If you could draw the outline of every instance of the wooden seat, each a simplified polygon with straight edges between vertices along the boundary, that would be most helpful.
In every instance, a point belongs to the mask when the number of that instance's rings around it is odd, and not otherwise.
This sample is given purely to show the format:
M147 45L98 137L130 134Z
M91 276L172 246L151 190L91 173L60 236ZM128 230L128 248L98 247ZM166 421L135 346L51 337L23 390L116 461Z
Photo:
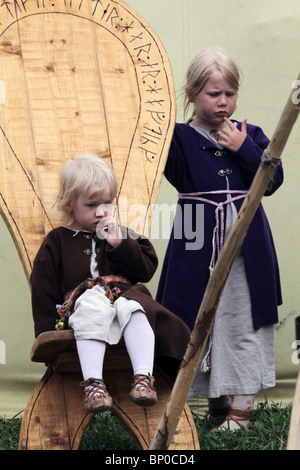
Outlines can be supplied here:
M0 38L0 210L14 240L28 280L31 272L33 259L46 234L59 223L56 212L51 209L58 189L58 175L63 162L78 153L94 153L106 159L116 173L120 188L117 199L118 215L120 223L148 236L153 206L156 202L175 122L176 109L172 71L162 44L145 20L121 0L110 2L87 0L44 2L28 0L12 9L7 1L1 10ZM77 449L83 431L91 418L82 408L81 376L72 331L57 332L53 331L41 334L34 342L31 361L48 362L48 367L44 376L36 387L24 413L20 438L20 449ZM170 380L158 369L154 371L160 400L158 406L144 410L131 403L128 397L132 378L131 366L123 344L108 349L104 367L106 381L114 400L113 411L134 435L142 450L147 448L158 425L172 386ZM192 417L186 406L174 440L174 448L187 449L199 448Z

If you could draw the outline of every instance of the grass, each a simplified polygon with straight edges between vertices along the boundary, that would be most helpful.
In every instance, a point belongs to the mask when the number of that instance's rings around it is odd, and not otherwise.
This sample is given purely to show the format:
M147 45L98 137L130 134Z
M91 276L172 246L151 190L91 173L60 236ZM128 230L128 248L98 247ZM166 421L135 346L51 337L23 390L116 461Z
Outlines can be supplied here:
M277 403L272 403L268 405L267 401L256 406L251 413L251 420L252 426L250 431L245 430L233 431L226 430L218 433L209 433L210 426L208 422L207 416L200 417L193 413L201 450L285 450L289 431L291 407L282 407ZM81 441L80 450L138 450L134 440L124 429L121 423L110 412L106 412L99 415L94 416L86 430ZM16 450L18 447L18 441L21 422L21 418L17 416L11 419L0 419L0 450Z
M216 433L209 433L210 426L207 419L201 419L194 417L200 445L202 450L285 450L289 431L290 418L291 412L291 407L282 408L279 404L273 403L269 407L266 401L265 403L259 403L256 409L253 409L251 413L251 429L248 431L244 430L232 431L226 430Z

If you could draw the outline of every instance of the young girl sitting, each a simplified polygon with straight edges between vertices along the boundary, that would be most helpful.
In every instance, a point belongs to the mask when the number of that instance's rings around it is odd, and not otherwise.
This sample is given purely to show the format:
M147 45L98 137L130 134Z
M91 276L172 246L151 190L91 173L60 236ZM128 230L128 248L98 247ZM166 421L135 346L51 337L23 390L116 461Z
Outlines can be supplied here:
M117 182L112 169L99 157L92 155L82 155L69 160L63 168L60 181L60 189L56 204L66 217L66 224L52 230L46 237L36 256L31 277L33 314L36 335L61 326L64 322L73 329L84 381L84 406L87 411L95 413L109 409L112 405L112 400L103 381L103 362L107 344L117 344L123 335L133 369L134 375L130 398L138 405L151 406L157 403L157 395L154 386L153 369L155 345L154 330L157 334L156 348L164 355L180 360L184 353L190 332L178 318L154 301L143 283L149 281L157 268L157 257L149 240L119 225L111 210L112 203L117 193ZM166 339L163 334L166 327L172 336ZM58 312L61 318L57 324Z

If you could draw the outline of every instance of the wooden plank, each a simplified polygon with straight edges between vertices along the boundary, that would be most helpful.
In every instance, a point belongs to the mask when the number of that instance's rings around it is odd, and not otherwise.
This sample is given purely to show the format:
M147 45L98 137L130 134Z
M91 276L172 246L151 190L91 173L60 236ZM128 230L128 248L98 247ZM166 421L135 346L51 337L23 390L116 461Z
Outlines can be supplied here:
M68 450L77 449L84 431L86 427L93 415L85 412L82 403L83 394L82 389L78 386L82 378L81 373L64 374L54 373L50 366L41 380L36 387L24 413L21 426L19 448L21 450Z
M0 35L0 80L1 92L0 115L0 210L17 246L27 277L30 273L33 259L46 233L59 222L52 207L58 184L58 172L64 161L77 153L90 152L106 158L115 170L120 186L118 202L121 223L134 226L139 232L149 235L151 207L156 201L175 121L175 98L172 71L163 46L147 22L122 1L102 2L87 0L44 2L37 0L27 0L27 2L5 2L1 8ZM138 202L140 207L130 215L130 209ZM135 221L142 211L140 227Z

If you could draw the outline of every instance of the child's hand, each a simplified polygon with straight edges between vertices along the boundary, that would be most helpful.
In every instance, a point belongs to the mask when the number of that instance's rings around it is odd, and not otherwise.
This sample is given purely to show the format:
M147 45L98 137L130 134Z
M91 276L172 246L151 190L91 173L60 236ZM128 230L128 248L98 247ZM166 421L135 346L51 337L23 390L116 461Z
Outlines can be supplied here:
M110 216L103 218L98 224L97 229L97 233L98 237L106 240L112 247L116 247L121 243L122 239L122 233L120 228L115 218Z
M240 148L244 141L247 135L247 129L246 127L247 119L243 120L241 128L241 132L226 116L223 121L229 126L219 131L219 142L223 147L228 149L233 152L237 152Z

